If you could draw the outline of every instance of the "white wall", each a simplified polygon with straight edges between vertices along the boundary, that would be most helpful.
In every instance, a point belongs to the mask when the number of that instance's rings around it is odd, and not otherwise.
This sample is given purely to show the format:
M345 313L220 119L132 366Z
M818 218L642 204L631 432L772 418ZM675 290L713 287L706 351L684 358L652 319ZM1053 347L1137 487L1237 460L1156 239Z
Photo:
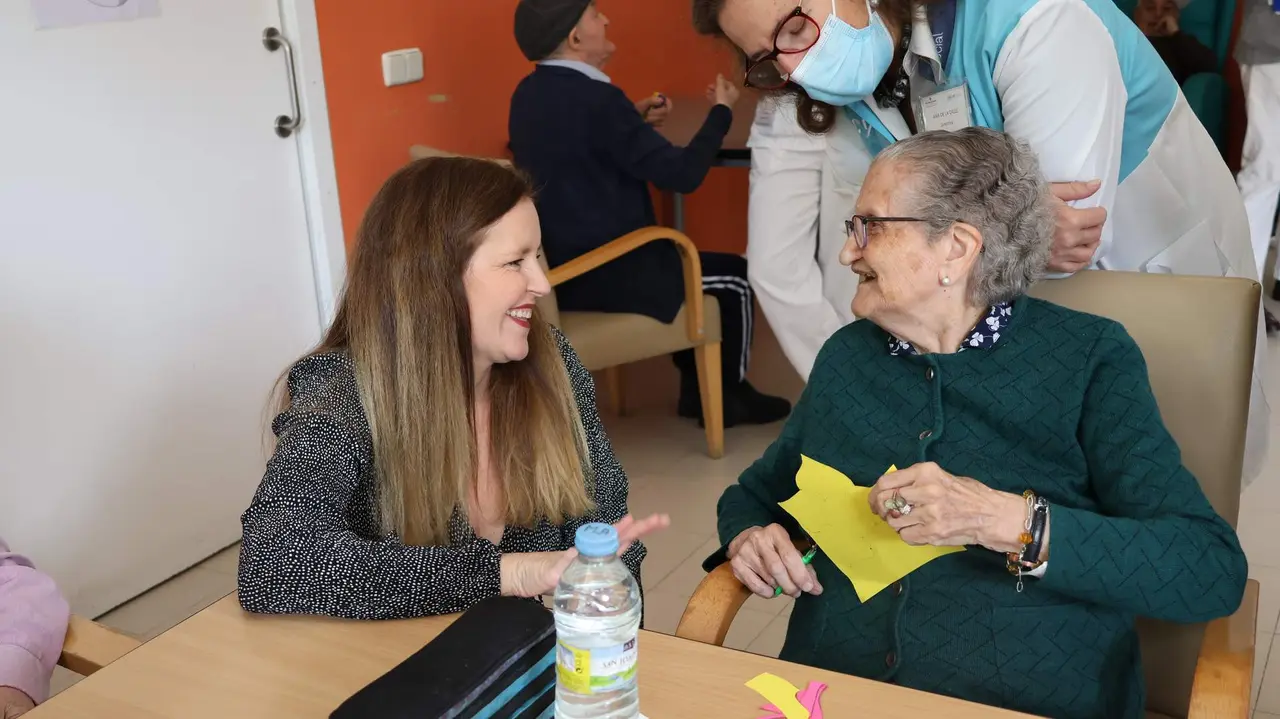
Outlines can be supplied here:
M267 392L280 372L319 338L324 299L317 295L312 261L297 148L271 131L273 117L289 110L282 54L267 52L259 40L264 27L281 25L276 0L161 0L162 18L36 32L27 0L0 1L0 534L56 578L78 612L96 616L239 539L239 517L263 473Z

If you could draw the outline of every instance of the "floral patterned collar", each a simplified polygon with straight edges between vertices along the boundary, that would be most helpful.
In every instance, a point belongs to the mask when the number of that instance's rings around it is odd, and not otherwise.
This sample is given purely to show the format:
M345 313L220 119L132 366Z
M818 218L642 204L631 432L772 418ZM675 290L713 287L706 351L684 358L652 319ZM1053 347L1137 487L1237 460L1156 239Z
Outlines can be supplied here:
M1009 302L1003 302L992 306L989 311L975 326L966 340L962 342L957 351L962 352L970 348L988 349L994 346L1012 317L1013 305ZM896 356L920 354L915 347L905 340L889 335L888 344L890 355Z

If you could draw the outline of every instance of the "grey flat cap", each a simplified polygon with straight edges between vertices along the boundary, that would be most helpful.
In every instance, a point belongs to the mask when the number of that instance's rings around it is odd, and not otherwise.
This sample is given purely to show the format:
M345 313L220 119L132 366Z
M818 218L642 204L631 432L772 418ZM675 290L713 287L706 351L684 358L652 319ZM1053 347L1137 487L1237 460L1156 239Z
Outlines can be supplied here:
M592 0L520 0L515 10L514 32L517 43L524 55L533 63L544 59L558 48L583 16Z

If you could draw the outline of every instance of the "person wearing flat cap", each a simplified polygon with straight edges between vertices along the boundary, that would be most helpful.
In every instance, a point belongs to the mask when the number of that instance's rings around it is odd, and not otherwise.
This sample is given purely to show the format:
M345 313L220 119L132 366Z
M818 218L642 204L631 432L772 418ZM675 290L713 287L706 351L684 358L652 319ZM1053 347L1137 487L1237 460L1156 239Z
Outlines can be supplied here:
M692 193L703 182L732 123L732 110L740 91L721 75L707 90L713 106L699 131L685 148L673 145L654 129L670 108L670 101L658 94L634 104L603 70L616 48L606 35L609 21L592 0L520 0L515 11L514 33L519 49L536 67L517 87L511 101L509 124L510 147L515 165L533 177L547 263L554 268L638 229L657 224L648 185L678 193ZM556 287L557 302L562 310L640 314L668 324L675 320L685 297L681 260L674 243L656 240ZM745 258L733 254L701 252L703 290L720 302L724 425L775 422L789 415L790 402L758 392L746 380L755 310ZM677 410L683 418L703 418L695 360L691 350L672 355L681 373L681 392Z

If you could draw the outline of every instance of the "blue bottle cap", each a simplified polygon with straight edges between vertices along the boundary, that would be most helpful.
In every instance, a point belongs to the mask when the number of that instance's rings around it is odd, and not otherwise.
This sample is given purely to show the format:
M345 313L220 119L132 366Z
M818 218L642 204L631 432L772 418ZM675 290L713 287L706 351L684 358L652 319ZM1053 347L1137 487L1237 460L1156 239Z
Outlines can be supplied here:
M617 553L619 546L619 540L617 532L611 525L600 523L588 523L578 528L575 535L575 546L581 555L591 557L602 557Z

